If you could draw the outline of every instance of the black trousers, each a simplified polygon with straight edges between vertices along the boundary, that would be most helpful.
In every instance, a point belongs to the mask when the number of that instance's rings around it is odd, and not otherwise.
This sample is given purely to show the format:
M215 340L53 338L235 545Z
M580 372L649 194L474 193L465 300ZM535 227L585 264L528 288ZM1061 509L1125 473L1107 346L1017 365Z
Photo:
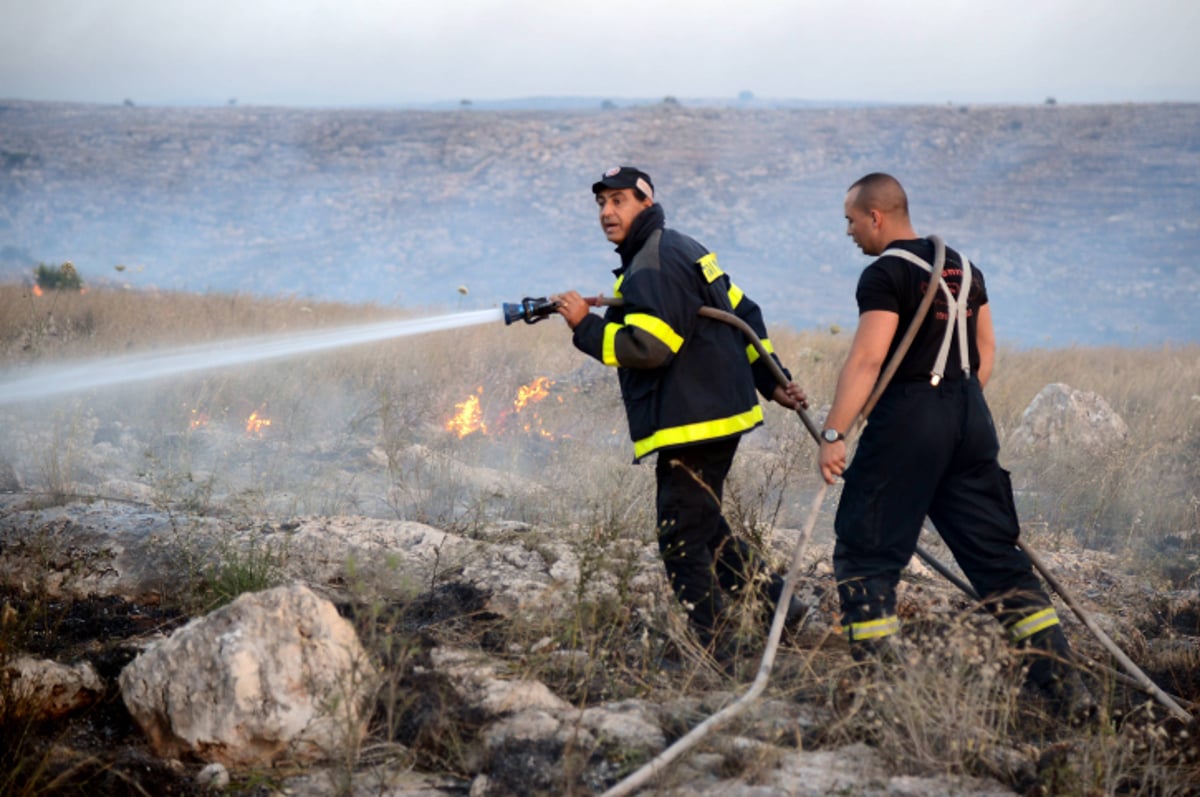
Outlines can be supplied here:
M709 645L717 629L726 604L723 593L736 594L748 588L764 568L746 541L734 538L722 512L723 487L738 445L738 438L698 444L659 452L656 463L658 542L666 573L676 596L688 611L689 617L702 642ZM763 587L768 591L773 584L764 578Z
M835 519L834 568L845 625L894 615L899 574L914 554L924 517L930 518L974 588L1003 623L1051 604L1025 553L1017 545L1019 526L1009 475L998 463L999 445L993 421L977 379L947 380L936 387L924 382L894 384L887 389L869 419L853 459L844 476L844 488ZM1066 654L1066 640L1057 624L1028 641L1032 644Z

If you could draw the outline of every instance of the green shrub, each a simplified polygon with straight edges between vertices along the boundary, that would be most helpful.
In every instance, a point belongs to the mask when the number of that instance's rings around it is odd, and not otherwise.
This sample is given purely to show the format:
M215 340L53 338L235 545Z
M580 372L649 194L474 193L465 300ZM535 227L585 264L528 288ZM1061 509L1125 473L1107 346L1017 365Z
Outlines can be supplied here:
M229 542L218 554L218 558L203 569L193 587L194 593L193 604L206 612L212 611L233 601L242 594L258 592L283 584L282 566L285 555L269 544L241 547Z
M82 278L72 263L68 261L59 266L51 266L44 263L39 263L34 272L35 284L44 291L55 290L78 291L82 290L83 284Z

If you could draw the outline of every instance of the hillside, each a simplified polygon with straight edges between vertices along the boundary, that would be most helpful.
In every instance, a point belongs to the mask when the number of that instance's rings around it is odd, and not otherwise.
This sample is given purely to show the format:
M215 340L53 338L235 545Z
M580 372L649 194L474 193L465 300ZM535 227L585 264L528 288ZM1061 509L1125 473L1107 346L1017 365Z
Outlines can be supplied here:
M1002 342L1023 346L1136 345L1200 339L1193 309L1200 301L1200 105L979 107L971 106L777 109L659 105L606 110L502 111L297 110L282 108L140 108L9 101L0 105L0 278L22 279L37 262L73 261L88 281L177 290L232 292L418 307L476 308L573 287L589 293L608 292L615 261L598 230L588 186L604 169L618 162L637 162L653 175L669 221L718 252L724 266L775 321L799 329L854 324L853 286L865 261L844 236L841 202L846 185L869 170L892 171L909 187L917 229L941 234L985 269Z
M102 289L45 293L0 284L0 794L379 796L600 795L747 689L766 648L764 606L748 594L729 619L740 653L731 667L718 667L697 648L664 578L653 517L654 468L633 465L615 376L571 347L564 324L489 324L298 355L55 393L73 363L111 372L146 366L136 352L170 360L238 349L227 340L273 341L397 316L377 307ZM1076 728L1020 687L1025 659L968 597L917 559L905 570L899 591L905 659L878 669L855 665L842 641L831 564L836 489L816 508L815 447L799 421L777 405L742 443L721 504L730 525L779 570L801 549L796 586L809 615L783 640L768 689L745 714L668 767L642 794L725 797L924 794L929 797L1069 794L1200 795L1197 702L1200 698L1200 535L1197 531L1200 345L1003 352L988 391L1029 542L1084 609L1181 708L1172 711L1113 675L1111 656L1060 601L1060 612L1103 708L1096 721ZM849 336L782 331L772 341L808 390L817 419L827 408ZM314 706L360 705L362 724L315 763L295 717ZM372 676L315 666L296 678L335 632L361 642ZM1054 408L1030 424L1025 409L1047 394L1087 403ZM5 388L36 373L46 393L4 401ZM171 693L181 698L163 717L144 697ZM922 542L941 563L951 559L932 533ZM816 510L811 540L801 529Z

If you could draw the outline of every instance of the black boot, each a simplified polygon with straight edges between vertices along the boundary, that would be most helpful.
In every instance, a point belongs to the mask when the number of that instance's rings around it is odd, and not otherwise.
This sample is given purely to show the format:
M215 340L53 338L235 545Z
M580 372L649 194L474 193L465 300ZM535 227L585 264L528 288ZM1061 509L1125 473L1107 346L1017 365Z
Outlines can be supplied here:
M1097 703L1084 683L1077 670L1072 669L1056 678L1051 688L1052 700L1052 707L1057 714L1073 725L1083 725L1092 721L1097 717L1099 710Z
M1027 644L1031 652L1036 651L1034 660L1027 674L1027 685L1031 687L1047 701L1050 713L1074 725L1080 725L1092 721L1099 714L1099 707L1074 666L1069 645L1060 626L1054 625L1031 638Z
M739 647L735 638L728 632L724 630L715 630L697 625L693 623L693 628L707 658L718 670L731 677L736 676L737 664L740 654Z
M855 662L862 664L866 663L882 665L895 665L903 662L904 656L901 639L898 634L892 634L881 638L851 641L849 648L851 655Z

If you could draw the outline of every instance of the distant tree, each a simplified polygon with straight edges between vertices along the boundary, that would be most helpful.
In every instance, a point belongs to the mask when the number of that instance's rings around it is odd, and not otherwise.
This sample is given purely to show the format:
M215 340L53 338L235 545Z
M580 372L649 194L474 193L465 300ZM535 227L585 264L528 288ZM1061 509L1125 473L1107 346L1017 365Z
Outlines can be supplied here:
M231 107L236 106L237 102L237 98L229 98L227 101L227 105Z
M662 101L664 105L675 106L681 105L680 104L677 98L671 95L667 95Z
M612 110L617 107L615 103L609 99L605 99L601 104L601 108L604 110Z
M747 90L742 90L737 96L738 101L745 103L753 101L755 98L754 92Z
M460 107L466 108L472 106L473 104L472 100L464 98L464 99L460 100Z
M124 106L129 107L134 107L135 105L134 101L130 98L126 98L123 102Z
M78 272L71 262L68 261L57 267L48 265L40 262L35 269L34 276L35 284L44 291L55 290L65 290L78 291L82 289L84 283Z
M1049 106L1053 106L1057 104L1056 98L1052 96L1046 98L1045 104Z

